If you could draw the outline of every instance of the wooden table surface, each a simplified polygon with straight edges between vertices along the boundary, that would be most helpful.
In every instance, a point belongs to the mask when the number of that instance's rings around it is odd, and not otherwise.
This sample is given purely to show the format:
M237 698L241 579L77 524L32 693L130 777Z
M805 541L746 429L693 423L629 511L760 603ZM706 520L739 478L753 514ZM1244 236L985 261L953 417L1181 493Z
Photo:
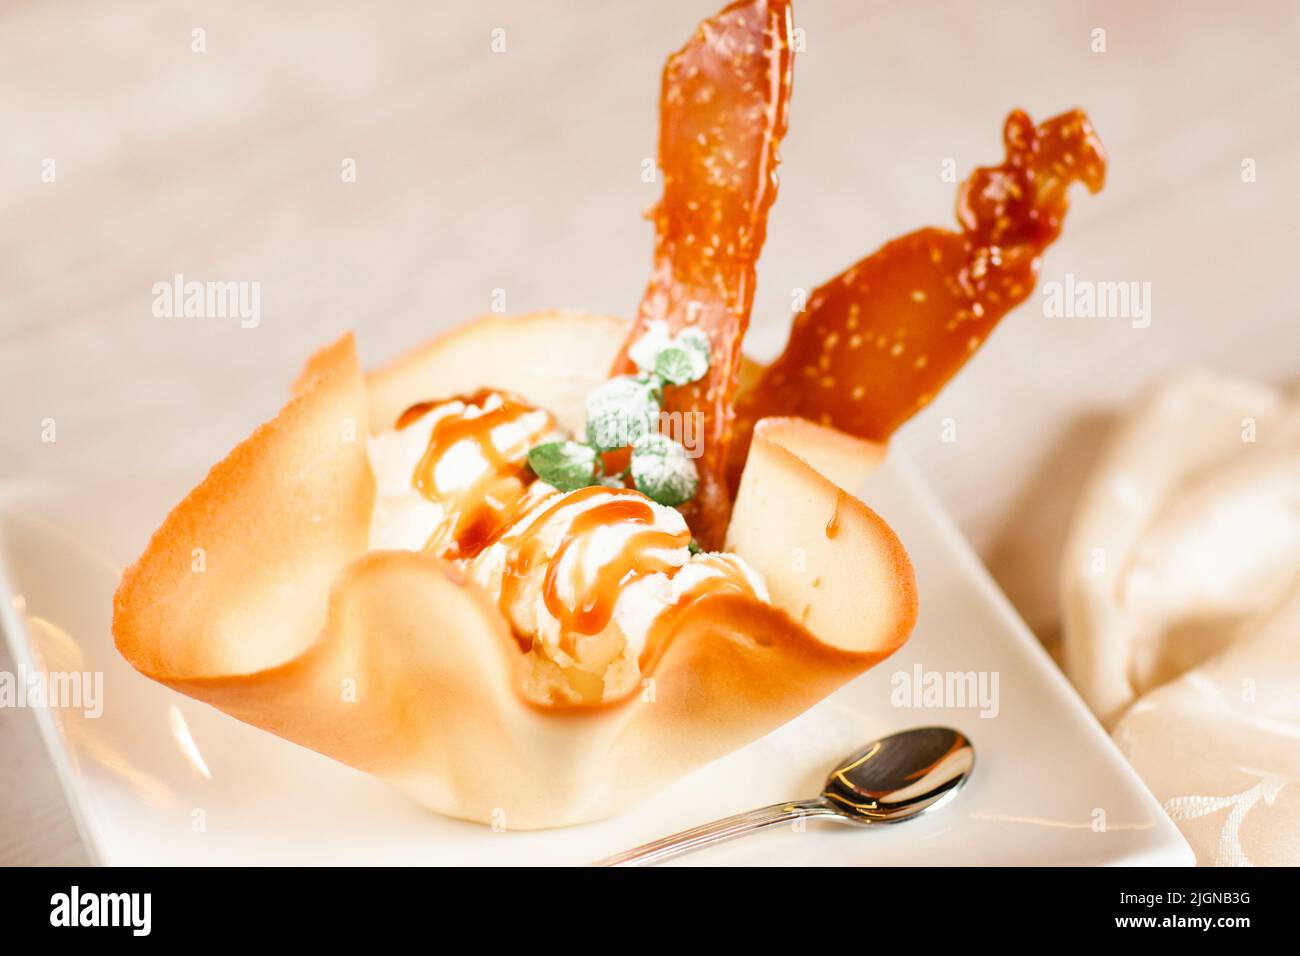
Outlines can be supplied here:
M372 364L484 310L502 289L510 312L565 305L630 316L646 281L652 232L639 215L660 187L641 181L642 161L654 153L658 75L664 58L718 2L276 3L124 0L111 4L11 1L0 8L0 326L0 479L98 479L144 468L203 470L276 409L305 354L346 328L357 329L363 360ZM969 368L896 439L945 502L1031 624L1047 639L1055 629L1055 557L1079 483L1113 412L1160 369L1191 362L1287 384L1300 374L1300 134L1300 4L1284 2L1009 3L795 0L803 39L776 206L759 275L751 350L769 354L783 338L794 290L814 286L890 237L927 224L952 224L954 186L941 173L999 161L1001 120L1016 105L1038 119L1078 105L1087 108L1112 157L1105 193L1078 196L1061 241L1046 255L1042 280L1149 281L1153 320L1048 318L1038 294L1009 317ZM85 859L27 711L0 710L0 864L77 862ZM191 279L260 282L262 322L245 330L235 320L154 318L152 285L180 273ZM45 418L56 420L58 442L40 441ZM956 441L943 441L943 420L955 422ZM504 29L505 52L492 51L495 29ZM340 176L346 160L355 160L356 182Z

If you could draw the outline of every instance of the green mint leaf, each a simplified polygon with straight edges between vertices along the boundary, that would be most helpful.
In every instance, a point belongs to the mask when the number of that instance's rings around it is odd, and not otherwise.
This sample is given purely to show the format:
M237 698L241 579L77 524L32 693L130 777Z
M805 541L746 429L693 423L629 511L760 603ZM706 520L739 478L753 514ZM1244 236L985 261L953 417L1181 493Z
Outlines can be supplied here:
M589 395L586 402L588 444L599 450L604 451L627 447L653 431L657 423L660 407L660 393L657 381L652 381L643 376L621 376L609 380Z
M708 359L694 348L670 345L659 352L655 362L654 373L673 385L682 385L701 379L708 371Z
M636 488L658 503L669 506L681 504L694 496L698 485L698 473L694 463L683 446L665 435L653 433L646 435L632 446L630 469Z
M707 333L698 328L687 328L680 332L673 341L674 345L695 353L702 363L702 367L697 378L701 378L707 370L711 361L711 343Z
M532 448L528 453L528 463L540 479L562 491L571 491L596 483L601 469L601 461L596 450L586 445L567 440L547 443Z
M628 356L643 373L650 373L654 371L658 354L670 343L667 323L661 320L649 322L644 333L629 347Z
M629 348L628 355L643 373L652 373L675 385L686 384L703 378L709 367L711 359L711 344L708 335L700 328L688 327L673 337L669 337L667 322L656 321L648 324L644 333Z
M642 372L651 373L674 385L684 385L688 382L698 381L704 377L713 354L706 330L694 328L683 329L674 336L668 337L668 322L660 320L645 326L646 330L628 350L628 355Z

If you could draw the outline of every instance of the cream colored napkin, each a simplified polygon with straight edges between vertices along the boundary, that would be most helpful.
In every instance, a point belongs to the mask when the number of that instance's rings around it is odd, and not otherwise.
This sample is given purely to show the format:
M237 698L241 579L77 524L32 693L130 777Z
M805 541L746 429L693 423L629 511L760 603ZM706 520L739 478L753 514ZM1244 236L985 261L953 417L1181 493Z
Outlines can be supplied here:
M1300 407L1276 390L1203 372L1182 372L1156 383L1121 425L1086 487L1071 529L1063 563L1062 596L1065 665L1069 676L1189 841L1202 865L1300 864Z

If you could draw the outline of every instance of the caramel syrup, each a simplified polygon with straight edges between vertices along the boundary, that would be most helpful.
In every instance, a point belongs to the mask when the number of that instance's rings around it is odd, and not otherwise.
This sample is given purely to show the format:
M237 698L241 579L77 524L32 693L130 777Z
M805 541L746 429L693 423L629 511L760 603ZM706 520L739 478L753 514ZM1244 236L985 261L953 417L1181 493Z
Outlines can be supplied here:
M832 515L825 526L825 534L828 539L834 539L839 534L841 508L846 498L846 494L842 489L837 496L835 507Z
M675 603L660 613L653 622L647 636L640 660L643 670L657 658L666 646L677 617L687 608L696 602L709 596L731 593L744 595L757 599L757 594L747 577L730 554L711 554L703 558L714 568L724 573L702 578L681 594Z
M495 429L513 424L542 411L511 394L484 388L469 395L415 404L400 415L394 428L404 429L438 406L457 399L467 407L462 411L444 416L435 423L426 449L412 476L412 486L426 499L444 505L453 517L448 540L444 541L445 528L435 533L430 543L443 544L443 556L451 558L471 558L488 545L517 517L517 507L535 476L526 463L527 451L556 426L554 418L546 412L537 426L502 448L492 436ZM452 449L467 441L472 442L489 466L468 488L452 490L438 487L436 476L438 466ZM482 408L493 395L499 397L502 405L471 418L469 408Z
M569 493L549 506L512 541L502 581L501 606L512 607L520 581L542 562L547 562L541 596L549 613L560 623L561 649L572 654L575 636L599 634L609 624L622 587L637 579L658 572L672 573L677 566L649 552L654 549L674 549L686 546L691 538L688 531L673 533L654 528L654 510L643 494L630 490L592 486ZM576 560L570 567L582 568L582 550L587 546L592 531L600 526L627 522L645 527L629 536L618 553L598 568L590 580L578 581L576 598L571 607L560 597L558 576L567 554L573 550ZM564 509L577 507L594 496L605 496L611 499L588 508L573 518L553 555L547 559L542 531Z
M670 532L654 528L655 512L647 497L631 489L591 486L534 505L542 510L527 527L503 541L509 548L498 602L503 609L512 607L523 578L545 562L541 597L547 609L560 625L561 649L572 656L578 636L599 634L609 625L622 588L638 579L659 572L673 576L681 567L652 552L682 548L691 541L690 531ZM449 539L442 528L432 538L448 559L470 559L497 540L521 514L521 505L535 476L526 463L526 451L557 426L550 414L516 441L502 448L493 438L494 430L520 421L541 410L508 393L483 388L469 395L411 405L397 420L395 428L405 429L445 402L461 401L467 408L438 419L412 478L412 486L425 498L445 506L452 517ZM572 606L561 597L559 576L571 551L575 560L568 562L568 573L583 574L583 553L597 527L627 523L643 526L624 541L618 553L597 567L588 579L577 581ZM697 600L720 592L754 593L743 573L725 557L717 558L724 573L703 578L654 620L646 651L659 642L652 635L667 633L676 614ZM437 468L451 450L467 440L473 442L489 467L466 489L443 489L437 485ZM596 496L608 498L575 514L553 555L547 558L543 530L566 509L579 508ZM471 417L468 408L481 409L494 394L500 398L501 406ZM525 653L532 648L532 640L515 635Z

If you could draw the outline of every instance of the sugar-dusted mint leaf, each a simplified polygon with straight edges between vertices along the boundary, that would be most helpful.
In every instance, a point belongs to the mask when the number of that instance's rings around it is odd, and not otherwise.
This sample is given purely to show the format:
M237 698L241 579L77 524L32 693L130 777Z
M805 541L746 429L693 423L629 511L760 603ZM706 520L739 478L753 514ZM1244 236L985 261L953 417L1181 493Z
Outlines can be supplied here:
M646 435L632 446L630 469L636 488L658 503L669 506L681 504L694 496L698 485L698 473L694 463L683 446L665 435L653 433Z
M677 346L694 352L698 354L703 364L703 369L697 377L702 377L709 367L711 360L711 342L706 332L698 328L691 327L683 330L673 339L673 344Z
M661 319L648 323L645 332L628 348L628 356L642 372L648 373L654 370L659 352L669 344L668 324Z
M670 384L681 385L698 380L706 374L709 364L707 355L702 355L697 349L676 345L671 345L660 351L655 363L654 372Z
M601 469L601 461L595 449L577 442L565 440L538 445L528 452L528 463L540 479L562 491L570 491L589 486L597 482Z
M653 432L660 410L659 382L643 376L620 376L611 379L590 394L586 400L588 444L601 451L623 448L633 444L644 435Z
M699 328L687 328L670 338L666 321L659 320L648 324L645 331L629 348L628 355L643 373L652 373L675 385L682 385L702 378L707 371L711 360L711 345L707 334Z

